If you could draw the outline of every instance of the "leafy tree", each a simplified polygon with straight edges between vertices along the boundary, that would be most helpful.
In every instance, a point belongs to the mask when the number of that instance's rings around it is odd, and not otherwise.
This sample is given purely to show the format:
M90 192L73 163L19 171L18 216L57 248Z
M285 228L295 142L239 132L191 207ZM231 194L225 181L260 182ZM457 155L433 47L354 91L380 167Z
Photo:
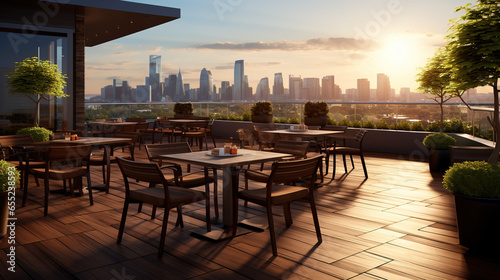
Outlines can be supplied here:
M494 95L494 119L492 124L497 139L500 139L499 98L498 80L500 76L500 0L478 0L475 5L469 4L456 9L464 14L454 20L450 29L451 33L447 36L449 52L449 66L453 72L453 81L460 81L462 87L473 88L480 86L492 86ZM494 152L488 161L491 163L498 162L500 149L500 145L497 140Z
M53 98L66 97L63 90L66 84L65 80L67 77L59 71L58 66L49 62L51 61L39 61L37 57L30 57L21 62L16 62L15 70L5 75L10 79L7 83L10 87L10 94L23 94L33 101L36 105L35 119L34 124L37 128L39 126L40 112L40 102L43 100L51 101Z

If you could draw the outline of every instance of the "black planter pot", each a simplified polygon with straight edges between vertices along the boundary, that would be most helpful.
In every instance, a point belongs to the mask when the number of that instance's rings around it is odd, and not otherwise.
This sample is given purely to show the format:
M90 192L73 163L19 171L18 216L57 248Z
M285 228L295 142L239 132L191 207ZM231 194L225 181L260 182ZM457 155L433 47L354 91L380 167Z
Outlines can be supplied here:
M475 251L484 252L497 252L500 247L500 199L480 198L472 197L463 195L455 194L455 199L457 222L460 244L461 245Z
M272 123L273 121L273 115L261 115L263 116L252 115L251 118L252 122L257 123Z
M429 151L429 167L430 171L437 172L444 172L449 168L451 164L450 153L448 149L443 150L431 149Z
M325 127L327 124L328 118L327 116L324 116L320 117L304 117L304 121L305 125L312 126L318 126Z

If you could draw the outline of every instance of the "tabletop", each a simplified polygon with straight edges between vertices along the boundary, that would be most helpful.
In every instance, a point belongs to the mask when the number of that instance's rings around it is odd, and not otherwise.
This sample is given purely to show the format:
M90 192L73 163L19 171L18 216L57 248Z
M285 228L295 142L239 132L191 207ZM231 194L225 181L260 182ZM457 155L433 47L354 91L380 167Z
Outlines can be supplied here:
M269 161L277 160L282 158L292 156L288 154L245 149L238 149L238 156L215 156L210 154L210 151L200 151L196 152L160 155L165 159L182 161L187 163L196 164L213 168L222 168L258 163Z
M287 135L302 136L313 137L322 136L326 136L336 134L342 134L345 132L343 131L321 130L308 130L300 131L296 130L296 131L285 129L281 129L283 130L271 130L261 131L265 133L270 133Z

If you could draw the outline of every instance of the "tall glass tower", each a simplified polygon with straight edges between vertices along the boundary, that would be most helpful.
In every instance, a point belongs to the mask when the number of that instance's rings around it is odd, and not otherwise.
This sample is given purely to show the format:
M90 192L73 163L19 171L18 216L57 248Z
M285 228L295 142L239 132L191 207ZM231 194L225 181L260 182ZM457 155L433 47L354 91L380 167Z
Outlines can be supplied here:
M160 82L161 80L161 56L157 55L150 55L149 76L149 80L151 88L151 101L156 102L162 101L161 100L162 96L162 90Z
M233 100L242 100L244 96L244 60L237 60L236 62L235 60L234 73L234 79L233 96Z
M275 98L279 98L283 96L284 94L284 89L282 73L275 73L274 76L273 95Z
M198 98L199 101L206 101L210 100L210 96L213 92L213 80L211 71L206 69L207 68L203 68L200 75L200 90Z
M185 93L184 86L180 69L179 68L179 72L177 76L176 83L175 93L174 97L174 101L186 101L185 98Z

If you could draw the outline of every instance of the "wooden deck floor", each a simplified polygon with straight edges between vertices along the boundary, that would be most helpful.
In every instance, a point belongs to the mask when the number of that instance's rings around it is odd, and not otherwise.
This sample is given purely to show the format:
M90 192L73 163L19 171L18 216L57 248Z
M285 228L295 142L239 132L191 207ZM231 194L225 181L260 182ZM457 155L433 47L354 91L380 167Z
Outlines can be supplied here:
M94 205L90 206L87 196L73 198L60 194L51 194L49 216L43 217L43 191L32 184L26 208L21 208L21 191L17 198L15 238L15 273L7 271L10 246L5 238L0 241L0 278L7 279L411 279L497 279L500 272L499 259L477 256L458 245L453 197L441 187L441 174L430 174L426 162L409 159L403 156L380 154L369 154L366 160L370 178L365 181L359 160L355 158L356 168L347 176L341 177L343 171L337 170L337 179L330 184L317 189L316 198L324 243L317 244L310 212L306 202L295 203L292 207L294 224L286 229L280 208L275 209L275 220L278 237L278 257L272 257L268 231L250 233L216 243L193 237L190 233L193 229L204 226L204 207L201 203L184 207L185 228L174 227L176 212L172 211L169 223L164 257L160 260L156 257L159 240L162 210L154 221L149 218L150 208L145 207L142 213L137 213L132 205L121 245L115 244L123 202L122 179L118 168L114 165L110 194L94 191ZM263 209L254 205L245 206L240 202L240 219L264 215ZM93 167L93 182L100 181L99 167ZM145 159L145 151L137 149L138 159Z

